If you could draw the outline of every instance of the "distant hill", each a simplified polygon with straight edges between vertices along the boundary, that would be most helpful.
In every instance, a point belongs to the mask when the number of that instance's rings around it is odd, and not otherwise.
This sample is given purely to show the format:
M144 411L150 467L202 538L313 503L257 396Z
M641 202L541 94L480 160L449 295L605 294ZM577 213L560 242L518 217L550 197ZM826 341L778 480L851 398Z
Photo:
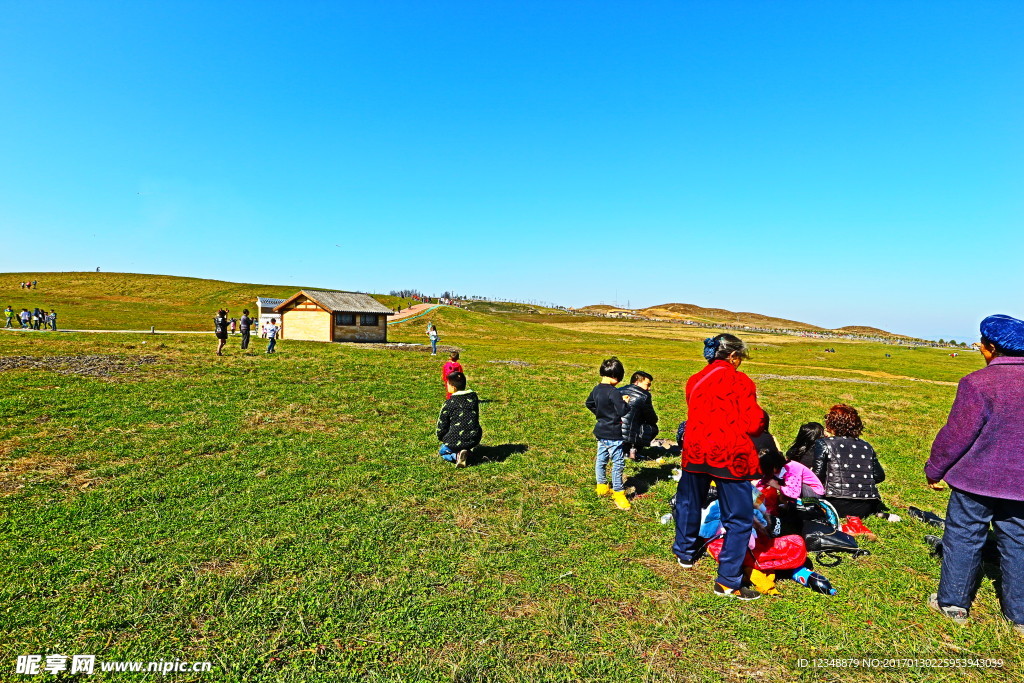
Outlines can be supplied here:
M738 312L717 308L707 308L691 304L679 303L669 303L635 310L625 309L603 304L586 306L578 311L607 315L636 315L654 318L688 320L701 323L733 325L815 332L835 332L869 336L910 338L873 327L861 326L849 326L832 330L807 323L749 312Z
M672 303L642 309L639 313L646 316L685 319L704 322L712 322L736 325L743 325L804 330L822 330L823 328L805 323L748 312L735 312L724 309L714 308L706 308L690 304Z
M833 330L836 332L843 332L868 336L878 336L911 339L909 336L892 333L878 328L865 326L846 326Z

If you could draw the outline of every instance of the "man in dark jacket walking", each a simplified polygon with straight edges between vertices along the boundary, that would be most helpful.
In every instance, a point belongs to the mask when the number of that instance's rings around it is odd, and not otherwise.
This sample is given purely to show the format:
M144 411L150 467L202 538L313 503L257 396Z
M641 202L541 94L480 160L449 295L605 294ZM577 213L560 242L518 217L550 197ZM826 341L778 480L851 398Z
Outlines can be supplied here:
M239 322L239 328L241 335L241 349L246 350L249 344L252 320L249 316L249 310L244 308L243 314Z
M638 371L633 373L629 384L619 389L621 395L630 397L629 410L622 419L623 449L629 459L637 459L638 450L649 446L658 433L657 415L653 407L652 396L650 391L653 381L652 375L643 371Z

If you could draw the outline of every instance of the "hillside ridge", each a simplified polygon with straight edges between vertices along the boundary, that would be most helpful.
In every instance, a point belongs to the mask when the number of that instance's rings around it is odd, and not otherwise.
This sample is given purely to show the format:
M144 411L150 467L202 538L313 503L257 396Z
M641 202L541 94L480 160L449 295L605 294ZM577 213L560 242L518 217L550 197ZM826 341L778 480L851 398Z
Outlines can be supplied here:
M831 329L809 323L750 312L738 312L720 308L710 308L692 304L673 302L637 309L627 309L604 304L592 305L576 309L581 312L613 316L636 316L648 318L664 318L686 320L703 323L715 323L729 325L784 329L800 331L828 333L844 333L908 339L913 338L871 326L853 325Z

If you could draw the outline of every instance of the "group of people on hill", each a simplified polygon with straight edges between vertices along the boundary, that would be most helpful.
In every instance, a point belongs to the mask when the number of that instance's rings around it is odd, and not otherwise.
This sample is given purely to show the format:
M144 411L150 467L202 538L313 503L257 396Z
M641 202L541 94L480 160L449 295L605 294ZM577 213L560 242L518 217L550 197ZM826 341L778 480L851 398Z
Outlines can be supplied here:
M229 319L227 309L220 309L213 320L215 336L218 341L216 355L221 356L225 347L229 332L234 335L236 323L241 336L241 347L243 351L248 349L252 327L255 319L251 318L248 309L244 309L240 319ZM276 318L272 318L267 324L261 327L261 336L268 339L267 354L276 353L276 343L280 328L278 327Z
M37 289L37 280L28 281L20 282L19 285L21 289Z
M20 312L15 312L12 306L8 305L4 310L5 328L14 328L14 322L18 322L21 329L44 330L57 331L57 314L53 308L48 312L41 308L36 307L31 311L24 307Z
M686 382L687 419L679 428L680 467L674 505L675 534L672 550L681 568L693 568L708 543L699 535L706 520L708 496L713 489L720 533L713 593L746 601L760 597L743 565L758 532L757 502L771 498L781 511L794 502L822 499L850 523L869 517L901 521L883 502L878 487L886 477L873 446L861 437L865 425L855 407L842 403L832 406L823 421L803 424L784 456L769 431L770 418L758 403L755 383L738 369L748 356L746 344L733 334L720 334L703 342L706 365ZM1024 635L1024 486L1024 320L994 314L981 323L981 351L987 366L962 378L947 422L937 435L924 469L927 486L940 489L942 479L951 487L941 546L942 565L938 591L927 599L930 607L958 623L966 623L978 588L983 548L997 548L1002 576L1000 595L1004 616ZM634 372L627 387L617 389L626 372L620 360L609 357L599 368L600 381L584 402L596 418L595 494L610 495L618 509L631 509L623 483L624 463L658 435L658 419L649 394L654 377L643 371ZM477 394L466 389L466 378L456 351L442 370L447 396L436 425L441 457L461 467L481 440ZM988 538L990 526L994 528L995 544Z

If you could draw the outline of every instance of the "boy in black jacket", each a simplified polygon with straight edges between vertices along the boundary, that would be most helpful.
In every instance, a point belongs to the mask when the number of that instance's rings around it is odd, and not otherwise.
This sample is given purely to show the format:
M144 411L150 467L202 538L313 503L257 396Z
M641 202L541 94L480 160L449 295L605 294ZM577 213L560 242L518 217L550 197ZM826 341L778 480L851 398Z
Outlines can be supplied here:
M623 450L629 459L636 460L640 449L648 447L659 432L657 424L658 418L653 406L652 397L650 390L653 383L653 376L646 372L638 371L633 373L629 384L619 389L620 394L631 396L628 414L622 420L622 436L624 440Z
M442 442L439 453L444 460L455 463L458 468L465 467L472 450L481 443L482 429L479 422L479 403L477 395L471 390L466 390L466 378L463 372L453 372L446 378L446 387L451 396L445 402L441 409L437 424L437 438Z
M612 465L612 498L619 509L627 510L631 507L626 497L622 479L625 463L623 448L622 419L628 412L630 397L621 395L614 387L624 378L624 367L617 358L613 357L603 362L599 370L601 381L592 391L584 404L598 418L593 432L598 441L595 471L597 484L595 490L598 496L608 495L609 491L607 480L606 467L610 461Z

